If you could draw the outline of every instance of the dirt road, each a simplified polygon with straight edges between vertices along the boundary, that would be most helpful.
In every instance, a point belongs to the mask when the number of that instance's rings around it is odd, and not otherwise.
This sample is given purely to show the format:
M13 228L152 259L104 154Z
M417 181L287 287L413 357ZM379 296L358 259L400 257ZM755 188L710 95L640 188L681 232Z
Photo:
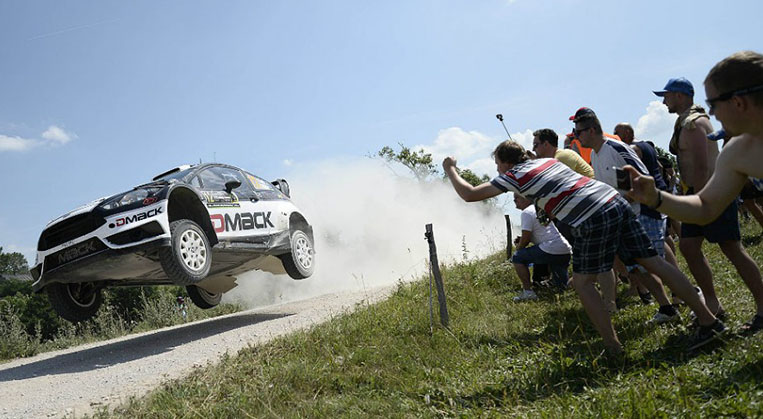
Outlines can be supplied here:
M143 395L166 380L185 376L193 367L214 363L224 353L234 354L241 349L327 320L334 316L350 311L359 303L370 304L386 297L394 288L387 287L368 290L329 294L305 300L261 308L198 322L44 354L0 365L0 417L21 418L80 416L104 404L116 404L132 396Z

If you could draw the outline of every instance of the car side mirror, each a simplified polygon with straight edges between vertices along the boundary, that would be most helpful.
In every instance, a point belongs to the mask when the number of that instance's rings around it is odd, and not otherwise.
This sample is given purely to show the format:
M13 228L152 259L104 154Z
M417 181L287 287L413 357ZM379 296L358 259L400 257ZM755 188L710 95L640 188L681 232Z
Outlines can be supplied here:
M230 180L225 183L225 191L230 194L233 190L241 186L241 182L238 180L233 179L235 180Z

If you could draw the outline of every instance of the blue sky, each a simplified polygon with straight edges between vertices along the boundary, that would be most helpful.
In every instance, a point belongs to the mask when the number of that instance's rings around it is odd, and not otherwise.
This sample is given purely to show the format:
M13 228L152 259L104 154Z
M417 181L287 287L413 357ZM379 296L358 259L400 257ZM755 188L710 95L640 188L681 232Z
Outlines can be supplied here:
M179 164L215 160L244 167L267 178L288 177L313 163L339 158L362 158L386 145L424 146L438 158L454 152L462 165L492 175L487 153L506 135L494 115L502 112L512 135L529 145L528 131L548 126L564 134L572 127L566 118L582 105L595 109L609 132L620 121L632 122L640 136L667 145L673 117L657 104L651 90L661 89L669 77L685 76L694 82L700 104L705 98L700 84L711 65L738 49L763 50L763 5L760 1L696 2L641 1L627 2L567 0L415 1L376 2L150 1L123 2L109 1L3 1L0 6L0 189L6 198L0 206L0 247L24 253L32 261L37 238L46 222L80 204L127 189Z

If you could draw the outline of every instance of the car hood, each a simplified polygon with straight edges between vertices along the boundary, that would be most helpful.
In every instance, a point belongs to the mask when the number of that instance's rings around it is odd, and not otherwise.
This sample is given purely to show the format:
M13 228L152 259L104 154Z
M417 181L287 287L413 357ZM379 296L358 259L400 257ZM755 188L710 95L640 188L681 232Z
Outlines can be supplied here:
M80 214L90 211L109 197L102 197L88 203L80 206L54 219L47 223L46 228L53 224L74 216Z

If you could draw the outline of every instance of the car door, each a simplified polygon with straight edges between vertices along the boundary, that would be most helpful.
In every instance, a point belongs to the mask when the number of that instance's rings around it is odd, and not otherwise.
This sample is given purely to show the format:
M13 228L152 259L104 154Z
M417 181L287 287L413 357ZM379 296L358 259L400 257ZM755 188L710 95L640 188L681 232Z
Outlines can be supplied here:
M251 183L254 189L258 199L255 204L257 213L258 212L268 219L268 227L271 234L277 234L289 230L289 216L293 210L293 206L283 193L276 188L273 184L257 176L244 172L247 178Z
M255 209L258 198L251 184L241 171L230 167L220 166L213 166L201 171L197 176L198 182L191 181L201 189L203 199L210 215L210 219L220 242L243 245L264 241L270 233L268 220ZM230 192L226 191L226 183L233 180L240 182L240 186L234 188Z

